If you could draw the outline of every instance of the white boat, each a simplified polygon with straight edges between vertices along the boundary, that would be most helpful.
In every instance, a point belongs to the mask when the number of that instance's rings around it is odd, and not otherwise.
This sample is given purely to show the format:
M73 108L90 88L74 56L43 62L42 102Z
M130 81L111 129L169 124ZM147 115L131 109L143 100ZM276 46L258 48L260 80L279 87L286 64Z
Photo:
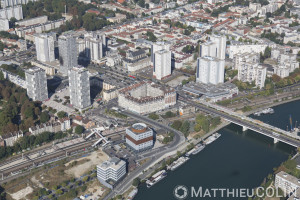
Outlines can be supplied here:
M194 151L192 154L195 155L197 154L205 148L205 145L199 144L195 146Z
M216 132L214 135L215 138L217 139L222 135Z
M136 195L138 192L138 188L136 188L130 192L127 198L127 200L133 200Z
M191 153L192 155L195 150L195 148L194 148L192 149L184 155L188 156L187 157L191 155Z
M204 139L204 142L206 145L207 145L211 143L217 139L213 136L208 137L205 141Z
M148 179L146 182L148 188L152 187L154 185L160 181L167 176L167 174L166 170L162 170L158 172Z
M264 109L260 111L254 113L255 116L260 116L262 114L273 114L274 113L274 109L272 108L267 108L265 109Z
M190 159L191 158L185 157L181 157L175 161L169 166L168 165L168 170L169 168L172 172L173 171L178 168L178 167L182 165Z

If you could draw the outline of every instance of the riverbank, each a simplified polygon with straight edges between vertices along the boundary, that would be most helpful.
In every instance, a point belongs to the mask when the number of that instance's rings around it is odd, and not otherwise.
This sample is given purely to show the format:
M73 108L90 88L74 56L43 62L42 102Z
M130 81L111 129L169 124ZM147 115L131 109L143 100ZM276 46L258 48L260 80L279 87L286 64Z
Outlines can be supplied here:
M271 104L264 105L260 107L258 107L248 112L243 113L247 116L252 114L256 112L264 109L273 107L288 103L295 101L296 101L300 100L300 96L298 97L286 100L275 102L274 102Z
M141 184L139 188L139 192L136 197L135 200L170 199L174 199L173 192L176 185L183 185L189 188L193 186L196 188L200 187L204 188L254 188L260 185L264 177L273 172L273 167L278 165L287 159L291 151L291 147L282 143L274 144L271 139L260 134L250 131L243 132L241 127L237 125L231 124L216 132L222 135L219 139L208 145L198 154L190 156L190 160L178 168L174 171L168 171L167 177L151 188L147 188L145 184Z
M258 187L266 176L273 172L273 168L278 166L283 162L287 160L289 155L294 155L295 149L283 143L274 144L271 138L269 138L250 130L243 132L241 127L225 121L217 127L197 140L193 139L188 142L184 143L180 149L185 149L189 143L195 144L208 137L215 132L219 132L223 135L219 140L208 146L200 153L193 157L186 163L173 172L169 172L167 178L161 181L158 186L147 188L142 184L136 199L150 200L151 199L170 199L174 198L172 194L174 187L179 184L186 185L201 186L209 188L220 186L230 188L235 187L254 188ZM280 118L276 122L271 124L277 126L281 123L285 123L281 115L276 116L284 111L292 114L294 119L299 119L299 112L296 116L297 110L294 108L299 106L297 101L295 106L292 102L300 99L294 98L266 105L264 106L271 107L277 106L275 115L263 115L267 118L267 122L274 118ZM156 168L162 165L156 165L151 171L153 172ZM222 165L222 171L218 168ZM287 108L290 102L291 106Z

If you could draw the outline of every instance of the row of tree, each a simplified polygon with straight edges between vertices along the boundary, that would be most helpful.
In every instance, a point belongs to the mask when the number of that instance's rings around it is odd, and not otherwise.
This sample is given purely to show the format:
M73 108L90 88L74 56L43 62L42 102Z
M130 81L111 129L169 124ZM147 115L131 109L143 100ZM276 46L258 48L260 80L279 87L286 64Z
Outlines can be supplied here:
M206 134L210 130L214 128L221 123L221 119L220 117L216 117L206 116L202 114L198 114L200 115L197 115L195 122L194 130L197 132L201 131L202 129Z
M2 108L0 111L0 134L3 134L15 131L21 130L25 131L36 123L36 124L43 123L47 122L50 118L50 117L47 111L42 112L41 103L39 102L34 102L30 100L26 93L26 91L22 88L18 87L14 84L5 79L2 72L0 70L0 104Z
M51 132L46 132L36 135L25 136L20 138L11 148L10 146L2 147L1 145L0 150L0 160L7 157L12 155L13 153L22 152L20 151L25 150L28 148L32 148L36 146L37 145L41 145L44 143L50 142L57 139L60 139L66 136L66 133L60 132L55 133Z
M181 120L175 120L171 126L173 128L182 132L185 136L186 138L189 135L190 131L190 122L186 120L187 121L182 122Z

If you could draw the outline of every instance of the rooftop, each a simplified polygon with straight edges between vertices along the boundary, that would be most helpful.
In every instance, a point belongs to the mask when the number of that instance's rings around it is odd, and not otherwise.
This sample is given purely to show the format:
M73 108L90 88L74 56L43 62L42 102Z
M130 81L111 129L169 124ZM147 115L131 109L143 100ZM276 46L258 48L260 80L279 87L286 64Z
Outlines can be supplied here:
M120 159L116 157L113 157L108 160L97 166L105 170L109 168L111 168L115 170L117 170L125 164L125 161L121 160Z

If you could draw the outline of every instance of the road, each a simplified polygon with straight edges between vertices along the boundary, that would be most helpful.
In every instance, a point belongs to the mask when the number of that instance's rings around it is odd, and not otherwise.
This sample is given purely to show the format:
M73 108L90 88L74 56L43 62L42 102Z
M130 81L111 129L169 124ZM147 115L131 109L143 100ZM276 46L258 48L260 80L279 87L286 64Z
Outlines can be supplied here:
M152 126L155 127L161 128L174 133L174 138L172 142L165 146L146 152L141 156L145 158L147 158L146 157L150 159L145 163L137 168L137 169L130 173L115 187L113 191L108 194L103 200L107 200L114 197L115 195L123 193L129 189L129 188L132 184L133 179L135 178L146 169L153 164L160 158L166 154L170 152L176 151L179 146L184 142L185 142L185 138L183 134L179 131L168 126L160 123L147 117L128 111L121 111L121 113L126 114L126 115L143 122Z
M293 139L285 135L280 134L274 134L272 130L271 132L269 129L263 127L249 122L244 120L239 119L228 114L214 109L201 104L196 103L182 96L180 96L179 99L179 101L181 101L189 105L190 105L194 106L203 111L207 113L210 113L224 118L233 123L237 124L241 126L244 126L252 130L263 134L272 138L275 138L281 141L296 147L300 147L300 141Z

